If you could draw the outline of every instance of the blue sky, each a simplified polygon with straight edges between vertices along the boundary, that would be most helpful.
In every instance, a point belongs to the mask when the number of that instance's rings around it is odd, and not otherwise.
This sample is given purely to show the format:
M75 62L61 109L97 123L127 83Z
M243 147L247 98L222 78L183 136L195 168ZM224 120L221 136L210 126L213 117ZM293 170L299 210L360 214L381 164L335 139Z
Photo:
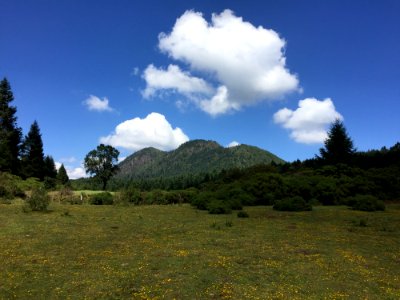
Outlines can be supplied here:
M33 121L37 120L41 129L46 154L52 155L57 162L65 164L71 177L82 175L81 163L85 155L101 142L112 144L126 156L148 145L169 150L188 140L203 139L215 140L225 147L234 141L266 149L289 161L313 157L321 146L327 126L334 118L341 118L358 149L365 150L390 146L400 140L400 32L400 1L152 1L60 1L0 0L0 78L7 77L11 84L18 110L18 123L26 134Z

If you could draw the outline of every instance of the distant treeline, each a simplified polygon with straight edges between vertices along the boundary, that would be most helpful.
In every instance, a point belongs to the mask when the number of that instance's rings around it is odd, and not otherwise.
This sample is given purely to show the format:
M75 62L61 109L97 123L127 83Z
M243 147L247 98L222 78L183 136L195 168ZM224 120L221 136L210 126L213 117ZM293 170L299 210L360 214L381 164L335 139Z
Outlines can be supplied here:
M344 198L361 194L368 194L373 195L383 200L400 200L400 142L389 149L385 148L363 152L355 152L347 163L329 164L319 157L306 160L302 162L298 160L292 163L261 165L243 169L235 169L223 171L219 173L201 174L189 174L177 177L135 180L112 179L109 184L109 189L116 191L131 188L147 191L156 189L167 190L181 190L191 188L210 191L229 190L247 194L251 199L251 204L273 204L276 199L289 196L299 195L308 200L318 201L324 204L340 204ZM101 184L91 177L72 181L72 188L79 190L88 189L101 190Z

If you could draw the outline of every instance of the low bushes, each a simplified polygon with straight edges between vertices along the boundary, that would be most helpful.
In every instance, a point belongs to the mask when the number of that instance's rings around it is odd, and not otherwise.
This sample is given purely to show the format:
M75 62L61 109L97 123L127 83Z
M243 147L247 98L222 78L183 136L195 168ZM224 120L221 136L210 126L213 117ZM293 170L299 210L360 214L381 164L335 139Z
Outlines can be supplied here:
M37 189L33 189L31 195L27 198L26 203L29 209L33 211L47 211L50 202L50 198L47 192L44 188L35 188Z
M276 201L276 202L273 207L274 210L283 211L310 211L312 210L312 206L303 199L303 198L299 196L295 196L290 198L285 198L281 200Z
M101 193L95 194L90 197L90 204L95 205L111 205L114 203L112 194L108 192L103 192Z
M373 212L374 211L384 211L385 209L385 203L374 196L370 195L355 195L357 196L347 198L347 205L351 207L354 210Z

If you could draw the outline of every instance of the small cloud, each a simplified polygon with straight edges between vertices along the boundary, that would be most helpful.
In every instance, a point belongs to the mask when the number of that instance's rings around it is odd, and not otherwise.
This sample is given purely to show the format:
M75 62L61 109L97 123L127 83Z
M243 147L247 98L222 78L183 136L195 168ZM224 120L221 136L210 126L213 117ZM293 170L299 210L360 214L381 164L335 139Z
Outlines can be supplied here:
M67 168L66 166L66 169L69 179L76 179L81 178L88 177L84 168L82 167L71 168L69 167Z
M84 166L76 167L69 165L64 164L67 174L70 180L71 179L76 179L81 178L88 177L84 168L82 167ZM57 161L55 162L56 168L58 171L59 169L63 163L61 162L61 158L60 161Z
M83 104L87 106L87 108L91 111L96 111L101 112L106 111L110 112L114 110L114 109L109 106L109 102L108 98L104 97L105 98L101 99L99 97L92 95L90 95L84 102L83 100Z
M131 75L135 76L139 75L140 71L141 70L137 67L136 67L132 70Z
M327 137L327 127L337 119L343 120L342 115L336 111L335 107L331 99L320 100L313 98L309 98L299 101L297 110L291 110L287 108L284 108L275 113L273 117L276 124L278 124L291 131L290 137L297 142L306 144L323 143Z
M240 143L236 141L233 141L226 146L229 148L235 147L240 145Z
M142 94L144 98L148 98L156 94L157 91L164 90L174 90L184 95L189 96L193 94L199 93L206 94L211 94L213 90L203 79L191 76L188 72L184 72L176 65L169 65L166 71L151 64L146 69L143 74L143 77L148 85L146 87Z
M74 163L78 160L76 158L72 156L73 157L69 157L61 158L58 160L62 163Z
M164 115L154 112L143 118L135 118L123 122L116 127L114 132L110 135L100 138L100 142L102 143L135 151L148 147L153 147L162 150L171 150L176 148L189 140L188 136L178 127L174 129L170 123L167 120Z

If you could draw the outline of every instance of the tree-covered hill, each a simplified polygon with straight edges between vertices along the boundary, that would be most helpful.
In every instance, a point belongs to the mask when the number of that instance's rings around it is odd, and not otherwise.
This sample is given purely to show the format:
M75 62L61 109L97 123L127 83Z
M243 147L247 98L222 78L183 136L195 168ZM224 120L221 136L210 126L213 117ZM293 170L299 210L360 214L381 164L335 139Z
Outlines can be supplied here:
M154 148L147 148L137 152L125 159L119 166L119 171L116 177L120 179L150 179L162 177L166 178L192 174L209 173L218 172L235 168L244 168L260 164L283 163L284 161L275 155L269 152L253 146L243 145L229 148L225 148L213 141L196 140L185 143L175 150L168 152L161 151Z

